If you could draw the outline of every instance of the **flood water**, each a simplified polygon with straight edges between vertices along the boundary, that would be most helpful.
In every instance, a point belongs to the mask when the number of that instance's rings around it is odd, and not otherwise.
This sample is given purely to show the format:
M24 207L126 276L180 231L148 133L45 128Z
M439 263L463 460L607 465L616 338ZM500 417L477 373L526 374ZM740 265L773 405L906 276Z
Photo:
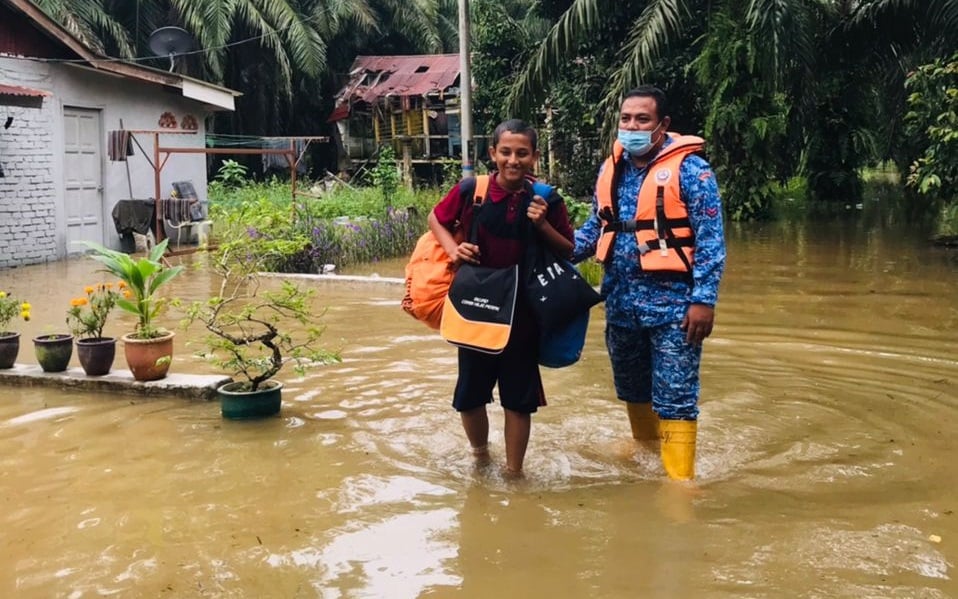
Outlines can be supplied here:
M505 481L495 467L476 470L450 400L456 371L455 349L399 310L399 285L313 282L326 311L326 346L341 349L344 361L297 375L283 371L284 401L280 417L256 422L224 422L216 404L31 388L0 388L0 597L485 597L958 598L958 434L958 256L900 231L834 223L733 226L715 331L705 349L696 483L666 483L657 457L628 451L626 411L614 397L603 341L603 310L594 309L585 355L573 368L543 371L549 404L534 417L524 481ZM0 284L33 302L33 321L23 327L24 338L63 326L63 312L82 286L98 280L92 259L0 271ZM169 293L187 299L206 297L215 285L201 270L178 278ZM187 333L179 332L172 372L211 373L186 345ZM501 407L490 406L494 463L503 462ZM401 277L401 261L356 270ZM132 322L117 315L107 332L120 335ZM21 346L20 362L34 362L29 340Z

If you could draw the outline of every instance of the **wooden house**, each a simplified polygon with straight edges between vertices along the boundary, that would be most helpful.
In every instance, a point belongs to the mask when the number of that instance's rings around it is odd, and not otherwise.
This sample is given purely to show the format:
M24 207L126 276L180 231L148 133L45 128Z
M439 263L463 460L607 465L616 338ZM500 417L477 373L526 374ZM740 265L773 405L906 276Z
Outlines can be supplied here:
M435 55L379 56L358 56L352 64L347 81L337 94L335 108L327 121L336 123L337 143L339 150L339 166L341 170L351 171L375 158L381 146L391 144L402 165L406 182L411 181L413 172L428 171L430 166L461 157L459 82L459 54L440 54Z

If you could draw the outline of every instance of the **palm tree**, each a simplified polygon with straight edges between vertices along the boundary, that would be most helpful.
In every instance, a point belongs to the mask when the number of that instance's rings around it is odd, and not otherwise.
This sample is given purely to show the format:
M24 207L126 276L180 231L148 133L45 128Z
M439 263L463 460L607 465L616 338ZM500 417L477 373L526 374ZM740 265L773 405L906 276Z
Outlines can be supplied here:
M106 53L108 48L114 48L115 54L128 59L134 55L134 46L128 31L103 4L102 0L34 0L35 4L79 39L88 47L95 51Z
M510 98L513 109L529 111L541 103L550 88L550 76L577 57L588 37L616 27L620 8L632 15L621 35L613 41L618 59L600 102L600 110L607 116L605 134L611 135L616 103L626 89L645 79L669 56L681 51L703 58L706 52L732 59L732 52L744 53L723 79L710 76L710 72L699 68L697 78L704 98L726 98L731 77L751 79L756 85L748 91L762 93L755 106L765 106L756 114L742 113L737 123L728 123L729 107L714 101L706 114L706 124L726 121L727 131L736 127L762 128L767 122L766 108L777 105L791 115L790 139L817 152L830 147L826 138L837 133L815 121L823 115L815 107L840 105L857 113L850 121L838 109L833 121L846 123L846 131L836 134L850 143L824 161L805 161L812 178L823 174L824 162L828 162L828 179L846 182L834 189L854 192L858 169L874 150L872 130L875 124L864 116L875 95L863 92L875 86L870 71L904 55L935 53L954 46L958 22L958 0L670 0L551 0L545 4L564 8L550 32L517 79ZM773 172L785 176L781 165L800 154L794 146L770 162L738 164L751 172ZM725 20L745 30L744 40L728 40L729 29L718 25ZM716 135L712 146L724 144L726 140ZM785 105L775 100L784 93Z

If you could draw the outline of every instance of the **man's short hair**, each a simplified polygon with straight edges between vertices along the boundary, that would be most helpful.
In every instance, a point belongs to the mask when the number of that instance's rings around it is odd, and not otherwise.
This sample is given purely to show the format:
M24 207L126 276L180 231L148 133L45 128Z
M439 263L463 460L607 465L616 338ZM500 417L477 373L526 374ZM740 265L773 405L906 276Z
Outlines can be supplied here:
M657 115L660 120L670 115L669 114L668 100L665 93L659 88L655 86L654 85L641 85L628 91L622 99L622 104L627 99L633 97L652 97L656 104Z
M538 136L536 131L531 125L520 119L509 119L499 124L494 131L492 141L492 146L495 147L497 146L503 133L507 132L511 133L524 135L530 140L533 150L537 149Z

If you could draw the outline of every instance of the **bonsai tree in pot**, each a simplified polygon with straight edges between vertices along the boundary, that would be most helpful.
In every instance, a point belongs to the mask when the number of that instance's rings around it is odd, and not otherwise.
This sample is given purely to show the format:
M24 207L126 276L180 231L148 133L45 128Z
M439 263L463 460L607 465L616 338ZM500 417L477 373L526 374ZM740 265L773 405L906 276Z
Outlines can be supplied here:
M20 333L11 330L11 324L18 315L25 321L30 321L31 304L19 300L4 291L0 291L0 369L12 368L18 357Z
M152 247L147 256L136 259L128 254L110 249L92 242L83 242L93 252L91 257L104 265L104 270L123 282L130 296L117 298L116 303L121 309L136 316L137 320L134 331L123 336L125 356L134 378L139 381L148 381L164 378L168 371L172 358L174 332L155 326L154 320L165 307L167 300L158 295L158 290L183 271L183 266L169 266L162 260L168 244L168 239Z
M198 354L237 379L218 389L224 417L235 419L261 417L278 413L280 409L282 383L272 379L288 362L302 375L307 366L323 364L339 360L338 353L319 347L319 341L324 329L315 325L316 313L312 308L313 291L288 281L282 281L279 288L264 288L258 274L268 246L245 240L221 245L219 250L210 256L210 266L221 279L219 294L204 301L196 301L187 306L183 326L187 327L199 320L208 332L204 339L205 351Z

